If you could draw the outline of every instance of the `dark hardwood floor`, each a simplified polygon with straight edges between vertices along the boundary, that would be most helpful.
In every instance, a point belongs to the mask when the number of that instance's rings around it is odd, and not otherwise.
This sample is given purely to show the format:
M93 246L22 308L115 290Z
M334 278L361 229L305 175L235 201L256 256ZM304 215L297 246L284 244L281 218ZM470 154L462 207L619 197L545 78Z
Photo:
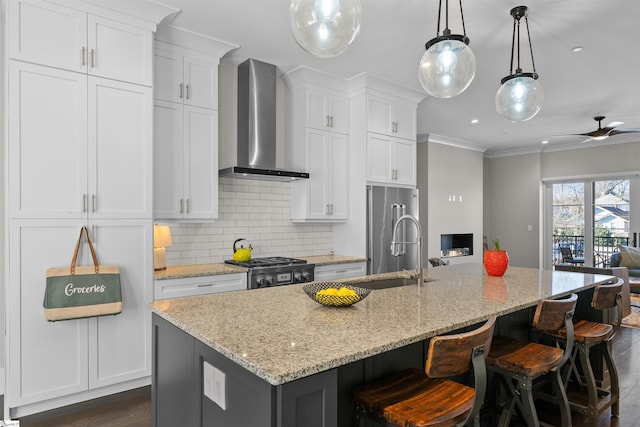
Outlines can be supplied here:
M20 420L20 427L146 427L151 426L151 397L150 386L67 407L25 417ZM614 357L619 370L621 385L620 418L611 418L608 411L599 417L599 427L640 427L640 329L621 328L614 339ZM586 418L573 414L573 427L588 426ZM558 419L549 418L548 421L559 426ZM553 411L544 411L546 416ZM514 427L518 422L513 422Z

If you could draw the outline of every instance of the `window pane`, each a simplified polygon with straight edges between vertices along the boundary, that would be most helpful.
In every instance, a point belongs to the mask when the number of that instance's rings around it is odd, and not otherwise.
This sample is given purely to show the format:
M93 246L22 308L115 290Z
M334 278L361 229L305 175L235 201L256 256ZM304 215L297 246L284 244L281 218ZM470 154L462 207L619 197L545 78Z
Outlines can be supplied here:
M563 257L559 247L566 247L570 248L572 255L577 258L584 258L584 183L565 183L553 185L553 263L555 264L563 262Z
M630 199L629 180L615 180L597 181L593 183L594 200L593 213L594 259L596 267L607 267L609 258L618 245L628 245L629 231L629 203Z

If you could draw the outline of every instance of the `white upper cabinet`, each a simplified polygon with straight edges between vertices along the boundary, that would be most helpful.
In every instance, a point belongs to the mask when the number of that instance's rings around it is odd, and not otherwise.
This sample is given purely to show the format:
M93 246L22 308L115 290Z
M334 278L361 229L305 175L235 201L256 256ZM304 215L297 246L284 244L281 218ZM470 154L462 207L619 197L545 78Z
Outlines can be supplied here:
M208 60L183 54L179 48L170 46L165 43L158 42L159 46L156 48L155 55L154 97L157 99L212 109L218 109L218 61L212 58Z
M300 67L285 75L290 91L290 161L293 168L309 172L309 179L291 182L292 201L291 206L291 220L295 222L344 222L348 220L349 166L350 149L349 134L349 102L346 93L346 82L305 67Z
M152 146L151 88L73 73L49 67L11 61L9 65L10 82L9 103L12 113L9 117L9 142L8 146L10 215L14 218L85 218L89 216L100 218L151 218L151 168Z
M188 219L211 220L218 217L218 152L217 148L218 120L217 111L158 100L155 100L155 133L154 162L154 217L158 219Z
M348 133L349 117L349 106L347 96L335 94L328 91L324 92L311 89L305 89L307 127L346 134Z
M373 183L392 184L400 186L416 186L416 142L408 140L381 135L373 133L369 133L367 139L367 181Z
M344 221L348 219L348 188L349 146L347 136L345 135L307 128L307 134L305 140L307 155L307 169L310 175L310 179L291 182L292 202L292 221Z
M416 107L403 104L396 100L382 98L377 96L369 95L367 101L368 117L368 131L401 138L416 140L417 135L416 120Z
M152 36L151 31L40 0L10 0L8 4L9 21L9 58L23 61L36 63L78 72L84 72L92 75L144 85L151 86L153 73Z

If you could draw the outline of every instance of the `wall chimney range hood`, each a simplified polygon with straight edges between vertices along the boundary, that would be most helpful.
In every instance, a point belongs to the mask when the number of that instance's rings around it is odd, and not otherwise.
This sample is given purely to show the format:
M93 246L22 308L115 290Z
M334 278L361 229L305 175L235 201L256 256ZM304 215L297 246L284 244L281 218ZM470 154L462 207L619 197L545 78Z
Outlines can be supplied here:
M219 170L219 176L249 179L288 181L309 178L309 173L303 172L276 169L276 89L277 67L251 58L238 65L237 154L237 166L230 167Z

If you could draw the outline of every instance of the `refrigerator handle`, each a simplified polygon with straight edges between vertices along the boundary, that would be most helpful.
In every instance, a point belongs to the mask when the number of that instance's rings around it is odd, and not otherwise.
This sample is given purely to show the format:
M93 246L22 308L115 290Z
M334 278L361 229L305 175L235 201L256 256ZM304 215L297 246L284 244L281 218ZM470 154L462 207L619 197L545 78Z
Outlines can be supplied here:
M392 213L392 219L391 230L393 230L397 221L401 217L406 214L406 204L401 204L396 203L391 205ZM399 227L398 233L399 235L399 249L398 256L406 254L406 243L407 239L406 232L406 224L402 223Z

